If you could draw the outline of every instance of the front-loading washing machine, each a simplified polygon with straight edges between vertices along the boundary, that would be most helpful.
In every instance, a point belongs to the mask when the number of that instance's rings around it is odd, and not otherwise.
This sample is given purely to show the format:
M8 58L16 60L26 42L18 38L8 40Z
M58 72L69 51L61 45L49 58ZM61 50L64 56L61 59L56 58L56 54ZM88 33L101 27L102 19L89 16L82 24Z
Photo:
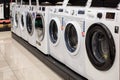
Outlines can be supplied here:
M20 25L21 37L26 41L28 41L28 37L26 23L26 13L28 12L29 8L29 2L25 2L22 0L21 0L21 4L20 9L21 13L20 11L20 19L19 17Z
M13 17L13 24L12 22L13 26L12 24L12 29L15 33L17 36L21 37L20 26L19 25L20 21L19 23L20 11L20 4L17 3L15 7L12 9L14 9L13 12L14 10Z
M49 22L49 26L48 27L49 31L48 29L49 34L48 38L49 36L49 51L50 55L56 59L60 62L64 64L65 63L64 59L65 61L65 54L64 56L65 50L65 46L63 46L64 42L63 27L65 24L63 20L65 16L64 11L64 7L60 6L57 6L50 8L49 16L50 14Z
M14 2L15 3L11 2L10 5L10 14L11 26L11 30L14 34L15 32L16 22L15 21L15 17L16 9L15 11L16 7L16 3Z
M106 1L108 0L104 1L104 5L102 1L98 2L97 1L99 0L93 0L93 1L90 8L89 7L86 13L86 14L85 33L86 31L85 38L85 46L86 50L84 50L86 55L85 59L86 77L89 80L120 80L120 45L120 34L119 30L120 26L120 11L118 10L117 9L117 4L120 2L112 0L110 1L112 2Z
M51 4L49 2L45 2L43 5L43 3L39 4L38 9L36 13L35 24L36 38L36 46L39 50L45 54L49 54L48 49L48 27L49 13L49 8Z
M36 36L35 27L35 20L37 8L37 1L36 0L34 1L35 0L30 0L31 2L30 3L28 12L26 14L26 25L27 29L28 41L31 45L35 47L36 45L36 40L35 42L36 37L35 34Z
M48 44L49 42L48 41L49 37L48 33L49 35L49 21L51 17L50 18L51 14L50 9L54 8L55 7L57 6L55 4L57 3L57 0L48 2L47 0L43 1L39 1L39 5L37 14L36 15L36 23L35 21L36 25L36 46L39 50L45 54L49 54L49 47L51 46L47 46L50 44ZM59 5L61 4L57 5L58 6L61 6Z
M62 48L65 48L64 57L65 65L77 73L85 77L86 73L85 75L86 71L85 73L85 61L84 46L83 48L84 42L84 35L85 29L84 31L85 23L85 15L86 17L85 13L86 13L87 0L80 0L78 1L70 0L67 2L71 5L70 6L66 6L65 9L65 18L64 16L63 21L65 25L63 28L64 35L63 36L64 41L63 45L64 47Z

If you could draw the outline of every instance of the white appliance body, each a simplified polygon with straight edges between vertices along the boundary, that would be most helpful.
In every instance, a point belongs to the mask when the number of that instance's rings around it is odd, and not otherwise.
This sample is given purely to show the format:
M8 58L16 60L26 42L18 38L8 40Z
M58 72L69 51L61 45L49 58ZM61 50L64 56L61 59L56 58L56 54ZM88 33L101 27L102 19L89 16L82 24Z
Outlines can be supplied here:
M11 30L14 34L15 32L15 28L16 24L15 19L16 7L16 3L11 3L10 6L10 15L11 23L12 27L11 25Z
M85 43L85 47L86 49L84 54L86 55L85 59L86 77L90 80L120 80L120 49L119 51L120 45L120 34L119 30L120 26L120 11L115 10L117 9L105 8L89 8L87 12L86 13L86 24L85 29L86 33L85 37L86 39L84 43Z
M85 30L84 32L85 20L85 7L79 7L75 6L77 7L72 6L72 7L70 6L69 8L69 6L65 8L65 17L63 19L65 25L63 29L64 29L64 34L63 37L62 35L63 39L64 44L63 42L64 47L61 48L65 48L64 56L65 58L64 57L65 61L65 65L67 66L74 71L83 76L85 76L85 57L84 50L85 50L83 46L84 44L84 34Z
M49 54L48 49L48 25L49 21L48 23L49 17L49 11L48 13L50 5L49 7L47 6L42 6L38 7L38 9L36 15L35 24L36 22L35 26L36 36L36 46L39 50L45 54Z
M64 61L65 55L64 57L65 53L64 55L65 51L65 46L62 44L64 44L64 40L63 27L65 24L63 23L63 19L65 15L63 11L64 9L65 8L58 6L54 6L56 7L51 7L50 10L49 16L50 14L49 19L49 23L48 27L49 31L48 29L49 35L49 49L50 55L59 61L64 64L66 62ZM59 11L60 10L62 11Z
M31 45L35 47L36 45L36 41L35 40L36 36L35 29L35 17L37 9L37 6L33 5L30 5L29 8L29 10L26 14L26 25L27 29L28 41Z
M20 11L21 10L19 21L20 21L20 24L21 36L25 41L28 41L28 37L26 23L26 14L29 9L29 5L21 5Z
M13 17L12 30L17 36L21 37L21 33L19 24L20 24L19 20L20 14L20 5L15 4L17 5L13 8Z
M4 19L4 4L0 4L0 19Z

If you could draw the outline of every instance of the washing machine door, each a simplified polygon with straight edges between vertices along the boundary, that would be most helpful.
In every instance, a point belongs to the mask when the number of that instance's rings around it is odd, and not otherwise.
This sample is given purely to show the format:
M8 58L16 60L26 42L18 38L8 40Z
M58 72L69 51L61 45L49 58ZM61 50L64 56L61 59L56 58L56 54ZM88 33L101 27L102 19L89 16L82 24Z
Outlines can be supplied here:
M18 28L18 13L16 11L14 18L14 27L17 28Z
M68 22L65 29L64 34L65 43L69 54L71 55L75 55L79 53L78 52L80 49L81 42L82 40L81 41L82 38L81 25L80 25L76 22L70 21L72 22Z
M112 34L111 33L109 29L108 30L109 25L108 27L101 23L95 23L97 24L93 24L92 27L91 25L87 32L86 37L86 48L88 57L93 66L97 69L103 71L109 70L112 66L114 62L115 56L115 45Z
M22 13L21 18L21 26L23 30L24 28L24 24L25 26L24 21L24 15Z
M41 42L44 38L45 32L45 26L44 17L40 14L36 14L35 24L36 34L37 32L37 37Z
M21 14L20 23L21 27L20 25L22 31L24 28L24 16L25 15Z
M53 17L50 21L49 28L49 32L50 40L53 45L53 46L57 46L59 44L61 33L61 26L60 21L56 16L54 19Z
M32 36L34 32L33 24L32 20L33 20L32 14L28 13L27 12L26 20L26 24L27 30L29 35Z

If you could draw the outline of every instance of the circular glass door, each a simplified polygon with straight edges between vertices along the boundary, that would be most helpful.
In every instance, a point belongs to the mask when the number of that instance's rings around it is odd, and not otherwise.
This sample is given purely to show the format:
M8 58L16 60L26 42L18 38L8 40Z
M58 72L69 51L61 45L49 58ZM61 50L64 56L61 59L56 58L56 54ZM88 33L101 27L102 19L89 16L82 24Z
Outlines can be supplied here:
M65 29L65 34L64 35L66 46L70 53L71 51L71 53L75 52L78 46L78 36L77 31L74 25L70 23L68 24L67 25Z
M50 38L52 43L56 43L58 39L58 26L55 20L51 20L50 24L49 29Z
M101 24L95 24L91 26L88 30L86 36L86 48L89 59L92 64L96 69L105 71L111 68L113 64L115 57L115 46L114 41L112 35L109 30L105 25Z
M45 31L44 19L42 15L38 14L36 16L35 23L35 27L37 34L38 39L41 41L44 39Z
M32 35L34 30L33 29L32 20L32 16L29 12L26 17L26 24L27 30L30 35Z
M14 14L12 10L10 10L10 17L12 28L14 24L14 19L13 14Z
M24 17L22 13L21 18L21 24L23 28L24 26Z
M15 25L17 29L18 26L18 16L16 12L15 17Z

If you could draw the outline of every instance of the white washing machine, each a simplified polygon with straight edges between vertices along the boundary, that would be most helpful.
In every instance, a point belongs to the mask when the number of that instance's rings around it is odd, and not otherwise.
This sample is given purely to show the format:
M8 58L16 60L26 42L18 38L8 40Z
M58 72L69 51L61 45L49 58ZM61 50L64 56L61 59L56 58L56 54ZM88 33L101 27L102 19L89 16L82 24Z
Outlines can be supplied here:
M20 5L16 4L16 6L13 11L15 11L15 13L13 13L13 23L12 30L14 30L15 34L20 37L21 37L20 26L19 25L20 21L19 23L20 11Z
M86 33L85 38L85 46L86 50L85 54L86 56L84 60L85 60L86 76L87 79L90 80L120 80L120 45L120 34L119 30L120 26L120 11L117 10L117 4L104 2L105 3L107 3L103 5L105 6L98 4L97 3L99 2L93 2L98 0L93 0L91 7L90 7L86 13L86 24L85 29ZM105 7L107 7L109 8L103 8ZM113 8L110 8L108 7L112 7ZM92 4L95 3L96 3L96 4Z
M20 22L20 23L21 37L26 41L28 41L28 37L26 23L26 13L28 12L29 8L29 2L23 2L22 0L20 10L21 11L19 20ZM26 5L26 3L27 3L27 4Z
M56 3L57 3L57 0L53 2L51 0L50 2L44 1L39 1L39 5L38 10L36 16L36 23L35 21L36 25L36 46L39 50L45 54L49 54L49 45L48 47L49 43L48 45L49 34L48 36L49 30L49 22L51 14L49 14L50 10L50 9L54 8ZM59 5L60 7L60 4Z
M4 4L0 3L0 19L4 19Z
M35 47L36 45L36 39L35 41L36 37L35 34L36 36L35 27L35 20L37 8L36 4L37 6L37 2L33 0L31 0L29 8L29 10L26 14L26 25L27 29L28 41L31 45Z
M63 33L63 25L64 27L63 19L64 15L65 17L63 10L64 12L64 8L59 6L55 6L57 7L50 8L50 14L49 12L50 17L48 29L50 30L48 30L49 34L49 49L50 55L62 63L66 62L64 60L65 56L64 55L65 51L65 47L63 46L64 42Z
M48 26L49 14L48 10L49 12L49 7L44 5L40 5L38 8L36 15L35 24L36 38L36 46L39 50L45 54L49 54L48 51Z
M85 23L85 18L86 8L87 0L84 0L84 2L84 3L80 1L83 1L83 0L77 1L69 0L69 3L72 5L70 6L65 7L65 18L64 16L63 20L65 24L64 28L62 29L64 29L64 33L63 33L64 35L62 36L64 40L63 46L65 46L62 48L65 48L64 57L65 61L65 65L77 73L85 77L86 74L85 69L85 57L84 50L85 50L83 46L84 44L84 35L85 29L84 31Z
M15 17L16 9L15 11L16 7L15 9L16 5L16 3L10 3L10 17L12 28L11 26L11 30L14 34L15 32L15 25L16 27Z

